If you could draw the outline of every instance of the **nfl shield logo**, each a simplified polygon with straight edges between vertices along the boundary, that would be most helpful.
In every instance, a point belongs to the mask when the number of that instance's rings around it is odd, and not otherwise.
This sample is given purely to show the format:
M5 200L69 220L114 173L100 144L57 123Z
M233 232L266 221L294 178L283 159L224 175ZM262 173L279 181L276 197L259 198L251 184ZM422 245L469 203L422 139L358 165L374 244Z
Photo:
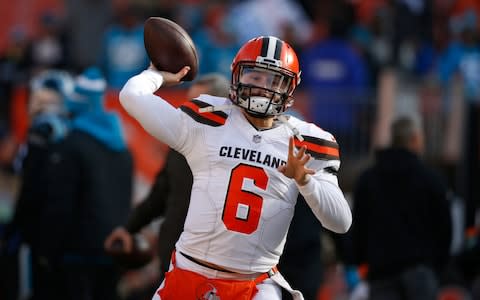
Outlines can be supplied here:
M259 135L254 135L253 138L253 142L256 143L260 143L261 141L261 136Z

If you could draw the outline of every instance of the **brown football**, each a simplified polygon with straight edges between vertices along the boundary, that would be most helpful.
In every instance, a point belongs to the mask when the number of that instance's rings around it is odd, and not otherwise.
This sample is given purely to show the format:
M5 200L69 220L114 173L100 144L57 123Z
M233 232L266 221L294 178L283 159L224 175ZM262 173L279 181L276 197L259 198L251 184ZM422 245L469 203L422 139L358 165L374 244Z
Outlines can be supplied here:
M182 80L189 81L194 79L198 70L198 55L196 49L192 40L188 33L178 24L170 20L159 17L149 17L144 24L144 43L146 51L151 61L156 68L161 71L167 71L173 73L177 73L183 66L190 66L191 69Z

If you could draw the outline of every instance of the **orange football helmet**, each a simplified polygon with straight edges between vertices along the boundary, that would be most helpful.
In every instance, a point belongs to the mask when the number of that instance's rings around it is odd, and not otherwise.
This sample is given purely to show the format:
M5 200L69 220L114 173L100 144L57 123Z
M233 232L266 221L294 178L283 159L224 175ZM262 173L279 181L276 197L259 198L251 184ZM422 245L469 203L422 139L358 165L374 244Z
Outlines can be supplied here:
M285 42L273 36L261 36L250 40L242 46L236 55L231 65L232 75L232 83L230 91L230 98L233 103L243 108L249 113L257 117L265 117L278 115L282 113L293 104L293 100L292 95L295 89L300 82L300 70L297 55L291 46Z

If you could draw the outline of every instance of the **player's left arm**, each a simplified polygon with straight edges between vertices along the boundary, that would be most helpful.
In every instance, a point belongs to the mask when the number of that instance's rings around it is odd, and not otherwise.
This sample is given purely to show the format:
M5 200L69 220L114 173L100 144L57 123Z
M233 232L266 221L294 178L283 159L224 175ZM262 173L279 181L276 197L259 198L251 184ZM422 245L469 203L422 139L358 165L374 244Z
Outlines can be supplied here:
M287 163L278 170L288 177L294 179L300 192L315 215L325 228L338 233L344 233L348 231L352 222L352 216L350 208L341 190L338 185L337 174L340 164L337 151L330 146L334 142L329 142L322 146L322 139L311 137L302 142L296 140L292 137L289 142L289 151ZM296 147L299 151L294 151Z

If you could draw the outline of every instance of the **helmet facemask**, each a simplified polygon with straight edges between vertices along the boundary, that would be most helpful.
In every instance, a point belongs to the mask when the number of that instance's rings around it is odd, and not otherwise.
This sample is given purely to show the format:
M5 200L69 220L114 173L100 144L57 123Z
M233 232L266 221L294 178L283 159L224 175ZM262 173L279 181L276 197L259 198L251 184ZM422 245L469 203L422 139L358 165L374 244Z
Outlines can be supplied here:
M246 112L256 117L266 117L275 116L281 114L294 103L291 94L293 93L295 76L292 72L278 67L274 67L253 62L240 62L232 72L232 84L230 97L233 103L245 109Z

